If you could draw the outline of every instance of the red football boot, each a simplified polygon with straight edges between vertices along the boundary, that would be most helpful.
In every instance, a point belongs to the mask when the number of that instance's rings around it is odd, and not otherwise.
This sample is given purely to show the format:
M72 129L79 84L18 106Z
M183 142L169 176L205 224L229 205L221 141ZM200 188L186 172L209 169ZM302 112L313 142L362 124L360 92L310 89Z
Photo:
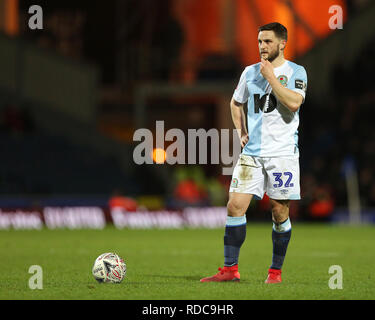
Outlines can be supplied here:
M269 269L268 272L268 276L266 280L265 279L265 283L280 283L282 282L281 275L281 270L273 269Z
M216 275L209 277L204 278L199 281L202 282L212 282L233 281L240 281L240 274L238 271L238 265L236 265L229 267L225 266L222 268L218 268L219 272Z

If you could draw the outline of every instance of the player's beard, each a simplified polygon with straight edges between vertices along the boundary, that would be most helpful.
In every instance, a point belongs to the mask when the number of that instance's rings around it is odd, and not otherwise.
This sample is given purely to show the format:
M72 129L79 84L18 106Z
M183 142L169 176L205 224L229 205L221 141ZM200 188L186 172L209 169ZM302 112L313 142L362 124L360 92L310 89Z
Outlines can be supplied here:
M274 51L268 54L268 58L266 59L270 62L273 62L278 56L279 58L280 52L279 48L280 46L278 43L277 47L278 48Z

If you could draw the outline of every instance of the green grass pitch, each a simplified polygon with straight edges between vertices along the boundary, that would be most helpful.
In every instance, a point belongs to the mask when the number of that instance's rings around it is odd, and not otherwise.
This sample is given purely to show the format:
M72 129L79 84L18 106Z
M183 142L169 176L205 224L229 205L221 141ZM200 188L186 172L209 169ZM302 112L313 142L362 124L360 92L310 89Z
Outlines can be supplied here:
M245 300L296 299L321 300L362 299L375 300L375 252L374 248L375 230L374 226L352 227L346 226L299 224L295 222L283 270L283 283L274 285L264 284L272 254L271 224L249 224L245 243L241 249L239 268L241 275L241 283L200 283L198 279L214 274L223 262L223 229L142 230L116 229L110 226L102 230L76 230L0 231L0 284L0 300L44 299L61 300L69 299L78 300L112 299L137 300ZM91 275L92 265L96 257L103 252L117 252L127 263L127 276L121 284L98 284ZM32 274L28 273L30 265L41 265L43 272L43 290L30 290L28 283ZM336 264L343 268L343 289L331 290L328 285L329 279L335 274L329 274L329 267Z

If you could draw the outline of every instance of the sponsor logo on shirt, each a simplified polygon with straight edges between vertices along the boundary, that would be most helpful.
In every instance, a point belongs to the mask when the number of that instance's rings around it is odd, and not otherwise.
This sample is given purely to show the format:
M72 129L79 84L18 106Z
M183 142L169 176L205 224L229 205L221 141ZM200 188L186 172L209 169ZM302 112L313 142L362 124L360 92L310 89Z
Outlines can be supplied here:
M303 90L305 93L306 91L307 87L306 83L303 80L297 79L295 81L295 88Z

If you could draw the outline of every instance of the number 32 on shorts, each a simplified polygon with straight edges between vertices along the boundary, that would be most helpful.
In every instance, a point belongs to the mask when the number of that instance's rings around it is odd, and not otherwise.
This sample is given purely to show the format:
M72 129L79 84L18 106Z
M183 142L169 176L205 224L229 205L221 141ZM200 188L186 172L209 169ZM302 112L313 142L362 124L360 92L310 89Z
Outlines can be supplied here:
M294 185L291 181L293 177L293 174L290 172L286 172L282 173L273 173L273 175L275 178L275 182L279 183L272 186L275 188L279 188L283 186L287 188L288 187L293 187ZM286 179L285 184L284 183L284 175Z

